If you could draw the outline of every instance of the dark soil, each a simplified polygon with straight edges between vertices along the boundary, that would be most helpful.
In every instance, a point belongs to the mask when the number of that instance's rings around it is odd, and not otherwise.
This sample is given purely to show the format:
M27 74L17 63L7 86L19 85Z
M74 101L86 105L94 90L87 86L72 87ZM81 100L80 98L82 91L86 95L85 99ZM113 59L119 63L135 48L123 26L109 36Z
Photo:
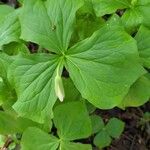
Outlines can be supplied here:
M150 150L150 122L148 122L145 124L141 124L141 118L142 118L144 113L150 111L150 102L148 102L148 103L141 107L135 108L129 108L125 110L124 111L117 108L115 108L111 110L96 110L95 113L99 115L107 122L111 117L115 117L119 118L125 122L125 129L123 133L120 138L116 140L114 139L110 147L103 149L106 150ZM4 3L10 5L15 8L16 8L20 5L15 1L17 0L0 0L0 3ZM33 43L29 43L28 47L29 47L31 53L36 53L38 47L37 45ZM123 13L123 11L117 11L117 14L122 15ZM64 70L65 74L66 75L63 75L68 77L68 73ZM92 143L93 138L87 140ZM98 149L93 146L93 150L98 150ZM105 16L103 17L107 19L110 16Z
M125 129L123 133L119 139L113 141L111 146L108 148L105 149L108 150L150 150L150 122L148 122L145 124L141 124L141 118L142 118L144 113L149 111L150 109L150 102L139 108L129 108L124 111L121 110L116 108L117 109L114 109L107 111L98 110L97 113L101 116L107 121L108 119L112 117L116 117L119 118L125 122Z

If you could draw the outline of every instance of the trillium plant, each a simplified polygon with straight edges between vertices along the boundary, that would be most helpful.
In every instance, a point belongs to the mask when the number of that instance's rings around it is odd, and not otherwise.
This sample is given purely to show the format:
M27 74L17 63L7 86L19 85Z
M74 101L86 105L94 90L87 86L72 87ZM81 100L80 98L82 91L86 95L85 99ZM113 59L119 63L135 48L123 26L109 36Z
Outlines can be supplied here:
M105 122L100 116L95 115L95 109L111 109L115 107L122 109L129 107L137 107L142 105L148 101L150 97L150 76L149 72L150 64L150 0L20 0L16 9L7 5L0 4L0 110L0 138L2 143L8 137L21 146L21 150L92 150L92 146L90 142L82 142L82 139L87 139L92 136L93 138L93 145L102 148L110 145L112 138L119 138L124 128L124 123L115 117Z

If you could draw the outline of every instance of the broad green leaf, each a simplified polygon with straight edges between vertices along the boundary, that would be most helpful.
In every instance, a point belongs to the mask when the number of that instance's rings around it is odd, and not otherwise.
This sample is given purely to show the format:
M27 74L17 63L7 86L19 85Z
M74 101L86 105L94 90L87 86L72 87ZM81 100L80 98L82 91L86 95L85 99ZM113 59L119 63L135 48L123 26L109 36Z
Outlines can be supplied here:
M109 146L111 143L111 139L109 135L106 130L103 130L97 134L94 139L94 143L97 147L102 148Z
M22 150L35 150L33 149L38 150L57 150L57 149L59 145L59 140L55 137L49 134L48 134L41 130L37 128L28 128L23 134L22 141L21 139L21 144Z
M108 1L104 0L92 0L93 6L93 7L95 10L97 16L102 16L108 14L114 13L117 9L122 9L130 7L128 6L130 5L128 0L106 0Z
M141 26L138 32L135 37L135 40L136 38L138 48L142 63L143 63L144 67L150 68L150 41L149 43L150 39L150 30L147 28L143 26Z
M116 118L111 118L107 124L106 127L105 127L109 135L114 138L119 138L119 137L123 131L124 129L124 124L125 126L124 122Z
M148 78L147 77L148 74L150 76L148 73L147 75L143 76L134 83L131 87L128 94L127 95L124 99L119 106L119 107L123 108L128 107L137 107L142 105L148 101L150 97L150 79Z
M14 11L15 10L11 7L7 5L0 5L0 23L1 21L5 16Z
M18 16L19 11L17 10L14 11L5 16L4 20L3 18L2 21L0 23L0 47L5 44L7 44L14 41L19 41L20 31L20 25L19 21Z
M76 143L64 141L62 141L60 145L60 146L59 150L92 150L92 149L91 145L87 144Z
M81 92L83 98L87 99L91 103L97 107L102 109L106 109L112 108L117 105L122 101L124 97L127 93L130 87L145 71L139 63L139 57L137 49L136 42L127 34L124 31L119 25L115 25L115 20L113 23L109 23L96 32L89 38L76 44L76 45L70 48L66 56L66 67L69 72L70 76L78 90Z
M48 0L45 2L41 0L25 0L22 12L22 14L20 18L22 29L22 31L21 38L25 40L34 42L46 48L50 51L52 51L58 53L63 53L63 51L67 50L73 30L73 25L75 18L76 11L82 6L82 0L53 0Z
M104 123L101 117L97 115L92 115L91 117L92 129L93 129L92 133L94 134L98 132L104 128Z
M59 57L46 54L35 54L31 55L18 55L9 70L8 75L9 80L13 86L14 86L17 93L18 98L17 102L13 105L14 110L19 113L19 115L29 118L40 123L43 123L46 118L52 117L52 108L57 99L56 96L54 88L55 84L54 81L56 74L56 69L58 65L59 61Z
M60 139L67 140L73 140L85 138L89 136L90 136L91 132L91 121L88 115L85 104L81 102L70 102L57 106L54 110L54 123L57 129L58 134L60 138Z

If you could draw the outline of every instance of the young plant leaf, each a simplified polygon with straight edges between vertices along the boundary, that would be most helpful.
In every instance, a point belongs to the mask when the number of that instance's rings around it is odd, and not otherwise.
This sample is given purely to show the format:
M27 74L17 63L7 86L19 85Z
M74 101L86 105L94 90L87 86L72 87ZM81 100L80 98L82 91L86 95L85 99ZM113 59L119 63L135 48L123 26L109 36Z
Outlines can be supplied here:
M76 44L76 45L70 48L66 56L66 67L69 72L70 76L78 90L81 92L82 96L94 105L102 109L107 109L112 108L117 105L122 101L124 97L127 93L130 87L141 75L145 73L144 69L142 67L139 63L139 58L137 49L135 41L127 34L124 31L120 26L110 22L102 28L96 32L89 38Z
M91 132L92 132L91 125L91 121L90 119L85 105L84 102L70 102L65 104L59 105L54 109L54 123L57 129L58 129L57 131L60 138L61 139L66 140L70 140L70 141L78 139L86 138L86 137L90 136Z
M94 134L98 132L104 128L104 123L101 117L97 115L93 115L91 116L92 130L93 128L92 134Z
M74 1L75 0L48 0L45 2L41 0L33 0L27 1L29 0L24 0L24 3L21 17L20 18L22 29L22 31L21 38L27 41L31 41L36 43L47 49L56 53L63 53L63 51L67 50L73 30L73 25L75 18L75 14L78 9L82 6L83 2L82 0L78 0Z
M111 118L107 124L105 128L106 129L108 134L112 137L115 138L119 138L119 137L123 131L124 129L124 122L116 118Z
M96 135L94 139L94 143L97 147L102 148L109 146L112 140L110 136L109 135L106 130L103 130L101 131Z

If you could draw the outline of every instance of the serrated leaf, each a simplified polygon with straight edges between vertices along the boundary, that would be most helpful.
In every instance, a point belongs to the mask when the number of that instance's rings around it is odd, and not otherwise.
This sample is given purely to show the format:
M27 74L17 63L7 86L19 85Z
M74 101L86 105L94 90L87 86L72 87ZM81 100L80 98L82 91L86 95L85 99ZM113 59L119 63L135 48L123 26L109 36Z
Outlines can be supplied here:
M61 142L60 146L60 150L92 150L92 148L90 144L86 144L76 143L64 141L62 142Z
M58 148L59 144L59 140L55 137L49 134L48 134L41 130L37 128L28 128L23 134L22 141L21 139L21 144L22 150L35 150L33 149L40 150L56 150Z
M91 121L88 115L85 104L81 102L71 102L66 104L58 105L54 110L54 123L57 129L58 129L57 131L60 138L60 139L67 140L73 140L85 138L89 136L90 136L91 132Z
M124 129L124 124L125 126L124 122L116 118L111 118L107 124L105 128L110 136L114 138L119 138L119 137L123 131Z
M41 54L35 54L33 55L18 55L9 70L8 75L9 80L13 86L14 86L17 93L18 98L17 102L13 105L14 110L19 113L19 115L29 118L38 122L43 123L46 118L52 117L52 110L53 106L56 101L56 96L54 88L54 81L56 74L56 69L58 65L60 59L56 56Z
M92 0L93 6L93 7L95 10L97 16L102 16L108 14L114 13L117 9L121 9L128 8L130 4L128 0L106 0L108 1L104 0Z
M93 115L91 116L92 130L93 128L92 134L94 134L98 132L104 128L104 123L101 117L97 115Z
M22 29L22 31L21 38L25 40L30 41L37 43L50 51L57 52L55 53L60 53L66 50L67 50L73 30L73 25L75 18L75 14L78 9L82 6L82 0L75 0L77 1L71 0L46 0L48 1L44 2L41 0L25 0L23 9L22 14L20 18Z
M14 11L5 16L0 23L0 47L5 44L7 44L14 41L19 41L20 31L20 25L18 17L19 10L15 10L17 11Z
M150 97L150 79L147 78L147 76L143 76L135 82L131 87L128 94L127 95L124 99L119 106L122 108L129 107L138 107L142 105L148 101ZM150 76L149 73L148 75Z
M135 39L136 39L139 52L141 59L142 62L144 67L150 68L150 41L149 43L150 39L150 30L147 28L143 26L141 26L138 32L135 37Z
M102 109L107 109L112 108L117 105L122 101L124 97L127 93L131 85L145 72L142 67L139 63L139 58L137 49L135 41L127 34L122 29L120 26L110 23L102 28L96 32L89 38L76 44L76 45L70 48L66 56L66 67L69 72L70 76L73 81L75 85L82 95L82 97L86 99L94 105Z
M103 148L109 146L111 143L111 139L109 135L106 130L103 130L97 134L94 138L94 145L95 145L100 148Z

